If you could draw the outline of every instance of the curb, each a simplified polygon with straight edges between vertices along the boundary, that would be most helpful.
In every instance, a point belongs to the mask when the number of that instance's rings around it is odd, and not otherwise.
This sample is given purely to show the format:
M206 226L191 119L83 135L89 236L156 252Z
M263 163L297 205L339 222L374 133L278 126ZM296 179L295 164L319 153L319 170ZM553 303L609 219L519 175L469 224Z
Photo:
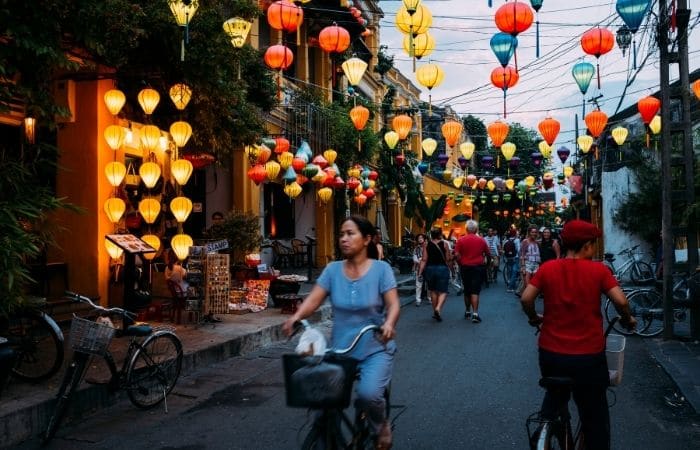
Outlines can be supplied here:
M700 384L697 380L697 376L700 371L700 358L697 351L700 347L697 342L690 344L674 340L666 341L659 339L654 339L647 342L646 346L654 358L674 382L689 404L695 412L700 414ZM697 347L693 350L691 346Z

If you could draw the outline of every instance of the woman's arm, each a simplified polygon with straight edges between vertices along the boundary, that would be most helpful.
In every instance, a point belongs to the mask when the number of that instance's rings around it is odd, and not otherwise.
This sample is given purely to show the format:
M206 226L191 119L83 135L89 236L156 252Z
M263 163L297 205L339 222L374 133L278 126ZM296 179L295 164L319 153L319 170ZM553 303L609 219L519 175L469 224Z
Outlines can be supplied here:
M292 334L294 323L303 319L311 315L324 301L328 292L317 284L314 286L309 294L298 308L296 313L291 316L283 325L282 331L288 336Z
M385 342L395 337L395 327L399 317L400 305L398 294L396 288L392 288L383 294L383 297L386 309L386 319L382 327L382 337Z
M552 246L555 253L557 259L559 259L561 256L561 249L557 239L556 241L556 238L553 242L553 246Z
M380 260L384 260L384 248L382 244L377 244L378 258L376 259Z
M418 276L422 276L424 271L427 264L428 255L427 248L427 243L423 245L423 251L418 271Z

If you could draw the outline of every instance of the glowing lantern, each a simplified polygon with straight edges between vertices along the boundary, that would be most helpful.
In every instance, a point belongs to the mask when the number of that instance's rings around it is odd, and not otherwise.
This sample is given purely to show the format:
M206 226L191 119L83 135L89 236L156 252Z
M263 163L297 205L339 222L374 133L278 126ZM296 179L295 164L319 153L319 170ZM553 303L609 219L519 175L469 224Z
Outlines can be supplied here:
M368 65L365 61L356 57L352 57L344 62L341 66L344 73L350 85L354 86L358 85L364 75Z
M430 27L432 23L432 14L428 8L421 4L416 9L411 15L405 6L400 7L396 15L395 22L397 27L400 31L413 37L426 32Z
M189 248L194 245L193 239L189 235L185 234L176 234L171 240L171 247L180 261L181 261L187 258L189 254Z
M486 184L486 188L490 191L492 192L495 190L496 186L496 185L493 180L488 180Z
M333 192L332 188L327 187L323 187L317 191L317 196L322 203L325 204L331 199Z
M432 156L432 155L436 149L438 144L436 140L432 138L425 138L421 143L421 147L423 151L428 157Z
M146 154L154 153L159 147L161 133L160 129L156 126L152 125L144 125L140 130L140 139L142 148L145 150Z
M513 190L515 185L515 181L514 180L509 178L510 179L505 180L505 184L507 189L509 190Z
M284 189L285 194L292 199L296 199L301 193L303 189L302 189L301 185L300 185L295 181L285 186Z
M516 151L516 145L510 142L506 142L501 145L501 151L506 161L509 161L514 155Z
M530 187L534 185L535 180L534 176L530 176L532 175L525 177L524 182L525 180L525 185L528 187Z
M297 31L303 21L304 14L302 8L286 0L279 0L270 5L267 11L267 20L271 28L278 30L283 30L289 33Z
M193 205L191 200L188 198L183 196L179 196L174 198L170 203L170 209L173 215L178 223L182 223L186 221L192 210Z
M506 138L508 134L509 130L509 125L499 120L488 125L487 130L488 134L491 139L492 143L494 147L498 148L502 145Z
M278 155L278 160L282 169L287 170L292 164L294 157L292 153L287 151L282 153Z
M177 147L181 148L185 146L192 135L192 129L191 125L187 122L183 121L178 121L173 123L170 127L170 133Z
M553 144L560 130L560 124L558 120L548 117L538 123L538 128L545 141L550 145Z
M544 141L540 141L538 144L538 148L542 154L544 158L550 159L552 152L552 147Z
M142 164L139 169L139 174L143 182L147 188L153 188L156 184L161 175L161 171L160 167L157 163L148 161Z
M267 173L264 166L261 164L257 164L248 170L247 175L257 186L267 178Z
M270 46L265 52L264 59L267 66L274 70L285 70L292 64L294 59L292 51L287 47L280 44Z
M475 150L475 146L473 142L469 141L468 141L461 143L459 149L464 158L468 160L471 159Z
M104 101L107 108L111 114L115 116L118 115L125 103L126 98L123 92L117 89L111 89L105 93L104 97Z
M331 149L327 149L323 154L324 157L327 161L329 165L333 165L334 164L337 157L337 153L335 150Z
M659 115L655 115L653 119L651 120L649 124L649 128L654 135L657 135L661 130L661 118Z
M595 110L585 115L585 122L590 133L594 138L598 138L605 128L608 119L607 115L603 112L599 110Z
M108 163L105 167L105 174L111 186L116 187L120 185L126 175L127 169L123 163L116 161Z
M464 178L462 177L457 177L452 180L454 186L459 189L462 185L464 181Z
M138 101L142 109L146 115L150 115L154 110L157 106L160 100L160 95L156 90L149 88L145 88L140 91L138 95Z
M589 135L582 135L577 137L577 143L579 147L584 154L586 154L589 152L592 145L594 141L593 137Z
M126 135L125 129L123 127L116 125L110 125L105 128L103 135L108 145L111 149L115 151L119 149L122 145L125 139Z
M639 100L637 105L641 116L644 123L648 125L657 113L661 105L661 101L652 96L648 96Z
M193 166L191 162L185 159L178 159L178 160L171 162L171 173L173 177L180 186L185 185L188 181L193 171Z
M567 179L573 175L574 171L573 167L569 166L565 166L563 169L564 175Z
M392 126L394 130L397 133L400 140L406 139L411 130L413 123L412 119L407 115L403 114L395 116L392 120Z
M446 142L449 147L454 147L459 139L461 135L463 127L462 122L451 120L446 122L442 125L441 130Z
M628 131L625 127L618 126L611 131L611 136L612 134L613 138L618 146L622 146L624 143L628 135Z
M111 223L118 223L124 213L126 209L126 204L122 199L118 198L110 198L105 201L104 206L104 210L107 216Z
M529 5L515 1L515 2L506 3L499 8L495 15L495 22L499 30L514 37L528 29L532 24L534 17L532 10ZM517 72L517 53L515 56L515 64Z
M320 47L326 52L331 53L342 53L347 50L350 44L350 36L348 31L334 23L333 25L323 28L319 34L319 38L318 39Z
M234 48L242 48L246 41L248 35L252 26L252 22L240 17L236 17L226 20L223 24L223 28L225 32L229 37Z
M109 240L105 238L105 245L107 252L112 259L118 259L122 256L123 252L123 250L118 246Z
M384 140L388 147L392 150L397 146L399 139L399 134L394 131L389 131L384 134Z
M615 39L613 33L606 29L597 27L584 33L581 39L581 45L585 53L595 56L597 60L597 71L598 89L600 89L600 77L599 60L600 56L609 52L613 48Z
M352 108L349 113L351 119L355 128L359 131L363 130L369 118L370 113L368 109L361 105L359 105Z
M138 208L139 212L143 218L146 223L150 224L154 223L159 214L161 210L161 205L159 201L153 198L143 198L139 203Z
M278 175L281 169L281 168L280 164L275 161L268 161L265 165L265 169L267 177L267 179L272 180L274 180Z
M159 237L155 235L151 234L147 234L140 237L140 239L155 249L155 252L143 253L143 257L147 260L151 260L154 259L160 249L161 241Z
M695 81L691 84L692 90L697 99L700 100L700 79L699 79Z
M432 113L431 106L432 105L431 92L432 88L439 86L444 79L445 74L443 70L439 65L432 63L421 65L416 72L416 77L418 82L429 90L429 115Z
M169 96L171 100L177 109L183 111L188 104L191 98L192 92L190 87L183 83L179 83L172 86L169 91Z

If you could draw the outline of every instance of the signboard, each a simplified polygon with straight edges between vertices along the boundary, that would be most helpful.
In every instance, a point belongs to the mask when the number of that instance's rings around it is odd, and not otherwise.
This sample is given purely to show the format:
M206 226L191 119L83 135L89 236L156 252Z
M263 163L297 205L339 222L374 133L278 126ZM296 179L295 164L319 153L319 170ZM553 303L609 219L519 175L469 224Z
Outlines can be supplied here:
M143 253L155 253L156 249L150 246L149 244L132 234L111 234L106 236L106 238L125 251L132 254Z
M223 240L215 241L206 243L206 249L207 253L211 253L216 252L220 250L228 249L229 247L228 240Z

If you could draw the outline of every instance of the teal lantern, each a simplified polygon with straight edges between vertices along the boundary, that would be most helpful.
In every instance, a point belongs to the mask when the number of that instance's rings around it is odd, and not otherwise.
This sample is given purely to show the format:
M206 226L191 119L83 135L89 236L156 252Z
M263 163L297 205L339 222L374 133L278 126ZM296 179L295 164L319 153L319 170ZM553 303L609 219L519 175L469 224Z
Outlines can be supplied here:
M616 10L633 36L636 33L641 25L650 9L651 4L651 0L618 0L616 4ZM632 46L633 60L633 69L636 69L636 43L633 38Z
M509 63L517 47L518 41L516 37L506 33L500 32L493 35L490 41L490 45L493 52L499 61L500 64L505 68Z
M497 194L493 194L491 197L491 199L494 204L498 204L500 200L500 196Z
M583 102L583 116L585 116L585 96L595 73L595 67L593 64L583 61L581 61L573 66L572 71L572 75L584 97Z
M532 7L536 13L536 58L539 58L540 54L539 45L539 20L538 13L542 6L544 0L531 0L530 2Z

